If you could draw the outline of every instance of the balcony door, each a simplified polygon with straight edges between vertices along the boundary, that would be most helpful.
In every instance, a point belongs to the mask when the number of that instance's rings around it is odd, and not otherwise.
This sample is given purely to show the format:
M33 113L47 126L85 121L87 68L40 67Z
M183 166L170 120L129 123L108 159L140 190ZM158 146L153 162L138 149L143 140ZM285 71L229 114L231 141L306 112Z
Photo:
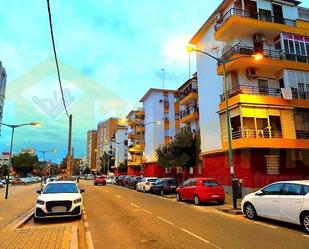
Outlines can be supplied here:
M268 81L263 79L258 79L258 85L259 95L267 95L268 93Z
M283 12L282 7L281 5L273 4L272 5L273 10L274 22L278 23L282 23L282 24L284 23Z
M245 1L245 5L246 15L251 18L258 19L257 7L257 3L253 1L247 1L249 0Z
M271 137L274 138L278 138L282 137L282 131L281 120L280 116L269 116L270 127L271 131Z

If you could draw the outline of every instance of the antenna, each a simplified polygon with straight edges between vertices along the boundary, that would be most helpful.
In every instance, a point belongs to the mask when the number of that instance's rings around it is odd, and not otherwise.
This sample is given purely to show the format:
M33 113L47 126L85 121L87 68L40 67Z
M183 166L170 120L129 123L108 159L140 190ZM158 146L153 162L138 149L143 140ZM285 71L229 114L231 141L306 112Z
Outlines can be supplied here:
M163 68L161 69L162 73L162 77L163 89L165 89L165 69Z

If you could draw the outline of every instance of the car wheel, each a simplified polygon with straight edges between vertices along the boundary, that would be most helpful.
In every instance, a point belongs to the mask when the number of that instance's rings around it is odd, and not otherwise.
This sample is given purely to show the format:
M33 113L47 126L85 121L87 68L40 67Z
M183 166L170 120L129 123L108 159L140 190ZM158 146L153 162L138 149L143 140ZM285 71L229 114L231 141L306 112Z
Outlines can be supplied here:
M164 191L162 190L160 190L160 196L164 196Z
M254 220L257 216L256 211L254 207L251 203L247 203L244 208L244 212L247 218L251 220Z
M223 200L224 201L219 201L218 204L220 205L224 205L225 201Z
M301 216L301 223L306 232L309 233L309 214L308 212L304 214Z
M41 221L40 218L34 217L34 223L39 223Z
M199 197L196 195L194 197L194 203L195 205L199 205L200 203Z
M177 191L176 196L177 201L181 201L182 199L179 193Z

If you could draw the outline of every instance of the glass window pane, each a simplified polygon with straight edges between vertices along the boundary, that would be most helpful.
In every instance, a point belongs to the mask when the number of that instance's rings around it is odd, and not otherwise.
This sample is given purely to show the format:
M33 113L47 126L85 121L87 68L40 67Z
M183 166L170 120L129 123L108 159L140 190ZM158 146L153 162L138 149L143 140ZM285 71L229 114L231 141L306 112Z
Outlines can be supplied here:
M273 184L261 190L262 191L264 195L278 195L283 185L282 183L277 183L279 184Z
M203 182L202 180L202 185L206 187L210 187L219 186L218 182L214 180L204 180Z
M284 188L282 190L281 194L284 195L300 195L301 193L301 185L297 184L285 184Z
M309 193L309 186L305 186L304 184L303 189L303 194L306 195Z

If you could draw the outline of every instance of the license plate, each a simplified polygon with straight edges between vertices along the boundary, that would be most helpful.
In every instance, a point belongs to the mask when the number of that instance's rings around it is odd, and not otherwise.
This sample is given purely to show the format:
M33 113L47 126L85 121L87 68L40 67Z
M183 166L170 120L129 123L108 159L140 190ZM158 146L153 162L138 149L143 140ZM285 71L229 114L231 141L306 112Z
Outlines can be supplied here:
M213 195L210 197L217 198L220 196L218 195Z
M65 206L56 206L51 209L53 211L51 212L57 213L62 212L66 212L66 210L67 210Z

